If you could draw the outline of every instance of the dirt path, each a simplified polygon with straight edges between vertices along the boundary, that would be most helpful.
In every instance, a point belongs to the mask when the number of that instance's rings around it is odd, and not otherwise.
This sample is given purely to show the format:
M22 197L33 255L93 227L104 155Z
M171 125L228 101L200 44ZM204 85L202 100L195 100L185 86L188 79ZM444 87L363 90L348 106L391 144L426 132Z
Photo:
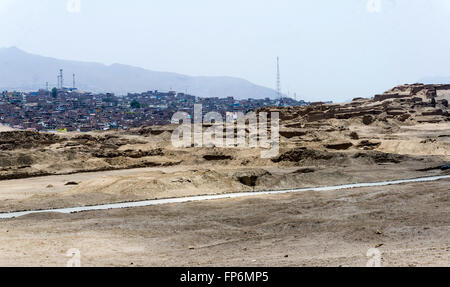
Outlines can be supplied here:
M183 203L203 201L225 199L229 199L247 197L257 197L267 195L272 195L294 193L317 191L337 191L345 189L349 189L369 187L382 187L402 184L431 182L441 180L450 179L450 175L445 176L425 177L419 178L398 180L394 181L387 181L339 185L286 190L265 191L243 192L223 194L198 196L182 197L141 201L137 201L118 203L112 203L99 205L83 206L75 206L67 208L40 210L33 210L13 212L4 213L0 213L0 219L11 219L34 214L45 213L60 213L67 214L92 211L118 209L144 207L149 206L164 205L176 203Z

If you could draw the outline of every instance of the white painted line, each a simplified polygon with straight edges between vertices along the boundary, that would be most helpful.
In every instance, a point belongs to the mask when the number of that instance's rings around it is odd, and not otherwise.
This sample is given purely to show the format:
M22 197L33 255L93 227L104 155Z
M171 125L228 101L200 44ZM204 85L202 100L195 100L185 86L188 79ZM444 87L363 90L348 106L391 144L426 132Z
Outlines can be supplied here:
M268 195L295 193L309 191L332 191L344 189L384 186L420 182L429 182L444 179L450 179L450 175L442 176L427 177L411 179L390 181L386 181L371 183L361 183L332 186L297 189L272 191L256 192L231 193L227 194L198 196L175 198L152 200L134 202L120 203L100 205L79 207L55 209L41 210L5 213L0 213L0 219L9 219L31 214L52 212L57 213L62 213L66 214L91 211L130 208L150 206L178 203L223 199L246 197Z

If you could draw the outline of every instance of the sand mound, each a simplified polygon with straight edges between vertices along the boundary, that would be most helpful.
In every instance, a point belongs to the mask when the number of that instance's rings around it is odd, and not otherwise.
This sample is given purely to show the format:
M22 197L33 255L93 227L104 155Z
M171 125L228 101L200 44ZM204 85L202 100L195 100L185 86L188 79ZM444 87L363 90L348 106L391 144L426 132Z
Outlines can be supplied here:
M0 132L12 131L15 130L11 128L3 125L1 123L0 126Z
M443 142L436 140L432 139L424 140L417 139L413 139L409 141L389 140L385 141L381 144L378 150L389 153L409 155L418 155L427 156L431 155L444 156L450 156L450 143Z
M12 150L20 148L28 149L41 146L47 146L59 142L60 138L54 134L49 134L41 133L34 131L3 131L0 140L0 150Z

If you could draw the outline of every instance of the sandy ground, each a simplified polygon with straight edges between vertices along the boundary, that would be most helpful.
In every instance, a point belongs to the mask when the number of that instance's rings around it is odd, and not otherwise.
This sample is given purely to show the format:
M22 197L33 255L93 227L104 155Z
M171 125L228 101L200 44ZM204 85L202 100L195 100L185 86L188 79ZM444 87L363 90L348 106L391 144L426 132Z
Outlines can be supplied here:
M1 124L0 125L0 132L11 131L13 131L13 129L9 127L5 126Z
M165 158L159 160L168 162L182 160L182 164L174 166L116 170L58 175L7 180L0 180L0 212L70 207L185 196L268 190L274 190L390 180L441 175L441 170L432 170L425 172L419 170L442 165L450 161L450 122L439 124L424 124L409 126L401 126L394 132L387 134L377 126L350 125L348 130L359 133L360 141L367 139L380 142L380 146L374 151L396 154L401 154L405 156L397 161L392 157L378 163L374 161L370 152L355 148L345 151L338 151L328 160L308 158L301 162L289 161L278 163L259 159L259 150L241 150L225 149L219 152L233 155L233 160L208 162L202 159L202 154L213 154L218 151L205 149L194 149L186 151L171 150L169 146L165 152ZM271 174L260 177L254 187L241 184L234 177L234 173L245 170L262 170ZM321 147L322 142L309 142L304 137L301 143L297 143L293 140L283 139L281 153L304 145L315 150ZM55 167L50 172L62 172L59 168L66 160L43 157ZM126 138L126 142L161 141L160 138L147 137L140 140ZM137 147L126 145L121 150L146 148L137 143ZM28 151L24 149L11 151L11 155L23 154ZM368 153L365 157L353 158L359 152ZM86 163L78 160L71 165L76 167ZM320 133L323 138L332 137L333 133ZM303 169L312 169L309 173L296 172ZM5 164L13 156L5 155ZM39 160L36 165L42 166L45 161ZM55 153L65 155L67 151L60 152L56 149ZM125 162L141 159L121 159ZM53 145L45 148L49 150L55 150ZM148 161L156 161L154 157L149 157ZM69 183L77 183L77 185L65 185ZM150 151L156 147L151 144ZM342 137L346 134L337 133ZM437 139L432 142L427 139Z
M423 177L444 175L449 173L440 170L418 171L418 167L431 166L437 163L425 164L421 161L408 161L404 163L373 166L326 167L310 167L316 170L311 173L297 173L298 167L287 167L283 168L269 167L258 167L271 174L262 177L257 187L251 187L241 184L232 178L235 173L241 170L236 167L231 167L203 166L199 168L180 166L173 167L136 169L49 176L24 179L0 181L0 212L12 212L17 211L51 209L146 200L242 192L294 189L356 183L374 182ZM79 184L75 186L66 184L73 182Z
M56 134L25 132L0 132L0 212L60 208L186 196L287 189L403 179L450 174L450 171L441 171L440 167L450 162L450 117L441 102L437 107L446 111L438 112L432 104L401 99L390 102L358 101L334 107L333 105L286 109L282 111L280 155L273 159L261 159L261 149L204 147L175 148L168 143L174 126L147 127L126 131ZM449 179L436 182L408 184L376 188L364 188L327 192L314 192L179 204L118 210L88 212L70 215L56 214L37 214L0 222L0 266L66 266L66 251L72 248L80 249L83 266L366 266L368 249L377 246L382 255L382 266L450 266L450 196Z
M331 192L307 192L296 194L269 196L179 204L119 210L88 212L70 215L54 214L39 214L0 222L0 266L65 266L68 259L64 254L71 248L80 249L82 266L365 266L367 262L367 250L381 244L382 266L450 266L450 206L449 179L436 182L409 184L379 188L364 188Z

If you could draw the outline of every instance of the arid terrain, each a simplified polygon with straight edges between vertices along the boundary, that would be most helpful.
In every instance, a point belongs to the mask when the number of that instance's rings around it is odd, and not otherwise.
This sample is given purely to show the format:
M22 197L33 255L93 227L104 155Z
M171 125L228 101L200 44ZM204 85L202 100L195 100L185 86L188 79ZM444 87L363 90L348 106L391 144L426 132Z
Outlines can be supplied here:
M441 167L450 163L450 85L402 85L372 99L358 98L347 104L331 104L315 103L307 107L266 108L260 111L280 112L280 152L275 158L261 159L261 148L236 148L202 147L176 148L171 145L171 134L178 126L142 127L134 130L81 133L41 133L30 131L0 130L0 213L60 208L189 196L291 189L446 175L450 172ZM310 192L186 203L70 214L44 213L0 221L0 266L65 266L67 249L76 248L81 251L83 266L365 266L367 249L377 246L382 254L383 266L450 266L450 197L449 178L440 181L330 191Z
M383 244L379 247L382 257L382 266L448 266L450 259L450 197L447 180L431 183L349 190L337 192L315 192L167 205L162 206L90 212L69 215L57 214L43 214L26 216L1 222L0 232L2 241L0 264L10 266L65 266L67 260L66 251L72 248L80 249L82 266L365 266L368 260L366 256L368 249Z

